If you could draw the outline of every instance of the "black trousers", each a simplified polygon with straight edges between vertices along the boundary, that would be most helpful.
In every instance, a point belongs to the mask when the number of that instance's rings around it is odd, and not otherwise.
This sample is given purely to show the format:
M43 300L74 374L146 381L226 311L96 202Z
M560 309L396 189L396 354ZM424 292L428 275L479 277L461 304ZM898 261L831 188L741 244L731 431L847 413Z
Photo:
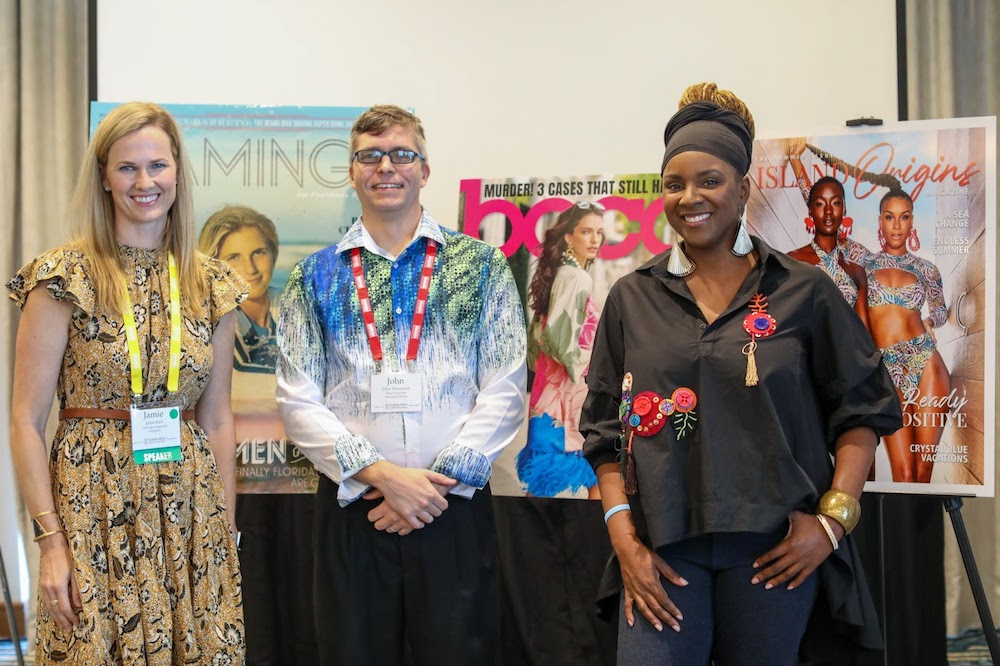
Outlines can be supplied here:
M313 563L313 547L312 534L314 499L312 494L238 495L236 510L237 524L242 534L239 557L242 571L247 648L247 666L312 666L318 663L312 603Z
M366 514L381 502L359 499L343 509L336 503L337 485L321 475L317 496L315 527L315 617L321 664L341 666L414 664L418 666L448 664L486 665L495 663L497 624L497 549L491 495L488 486L468 500L449 494L449 508L430 524L403 537L374 529Z

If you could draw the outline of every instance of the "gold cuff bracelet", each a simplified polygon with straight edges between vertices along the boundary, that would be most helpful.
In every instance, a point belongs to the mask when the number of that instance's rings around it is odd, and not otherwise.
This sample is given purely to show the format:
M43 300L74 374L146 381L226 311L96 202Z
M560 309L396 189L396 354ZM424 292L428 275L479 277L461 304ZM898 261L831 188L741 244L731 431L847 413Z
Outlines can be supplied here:
M841 490L831 489L821 497L817 513L833 518L844 527L845 535L851 533L860 519L861 509L858 499Z

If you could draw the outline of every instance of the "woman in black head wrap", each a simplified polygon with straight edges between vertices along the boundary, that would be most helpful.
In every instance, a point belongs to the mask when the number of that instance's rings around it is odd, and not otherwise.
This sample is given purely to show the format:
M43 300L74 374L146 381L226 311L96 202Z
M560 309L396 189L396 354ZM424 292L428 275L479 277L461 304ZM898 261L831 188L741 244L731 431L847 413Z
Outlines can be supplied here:
M611 289L595 341L581 429L586 438L585 454L596 470L614 552L602 591L620 593L619 664L792 666L812 613L818 627L870 648L878 645L878 626L849 533L858 520L860 496L879 436L900 427L900 409L892 384L871 339L835 286L819 269L796 262L749 235L743 218L749 197L753 119L740 99L707 83L688 88L678 111L667 124L662 165L664 208L669 224L683 240L621 280Z

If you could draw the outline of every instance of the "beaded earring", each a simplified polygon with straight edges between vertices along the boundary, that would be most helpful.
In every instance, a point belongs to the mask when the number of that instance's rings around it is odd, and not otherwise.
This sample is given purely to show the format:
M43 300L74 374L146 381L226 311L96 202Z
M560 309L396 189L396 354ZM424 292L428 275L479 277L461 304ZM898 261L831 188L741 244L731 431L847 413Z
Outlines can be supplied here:
M580 267L580 265L575 256L575 254L571 246L567 245L567 246L563 253L562 257L564 264Z
M911 252L917 252L921 247L917 232L915 228L911 228L911 231L907 240L907 244Z

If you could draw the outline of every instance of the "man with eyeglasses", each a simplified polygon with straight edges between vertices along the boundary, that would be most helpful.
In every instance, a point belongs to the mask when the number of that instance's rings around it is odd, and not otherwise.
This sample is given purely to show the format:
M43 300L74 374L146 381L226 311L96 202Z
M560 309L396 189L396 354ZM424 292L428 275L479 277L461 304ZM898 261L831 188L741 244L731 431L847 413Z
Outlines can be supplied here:
M350 178L363 212L339 243L302 260L292 271L282 298L278 335L281 352L277 394L288 436L321 472L316 509L316 623L322 664L401 664L408 652L416 663L490 664L494 661L497 620L497 552L489 485L492 463L520 428L525 412L525 328L520 299L503 253L477 239L440 227L420 204L420 193L430 174L423 127L416 116L396 106L374 106L357 119L350 136Z

